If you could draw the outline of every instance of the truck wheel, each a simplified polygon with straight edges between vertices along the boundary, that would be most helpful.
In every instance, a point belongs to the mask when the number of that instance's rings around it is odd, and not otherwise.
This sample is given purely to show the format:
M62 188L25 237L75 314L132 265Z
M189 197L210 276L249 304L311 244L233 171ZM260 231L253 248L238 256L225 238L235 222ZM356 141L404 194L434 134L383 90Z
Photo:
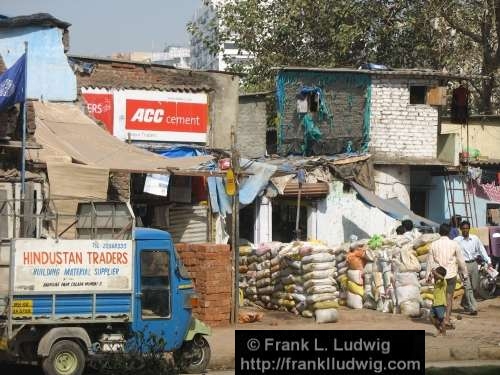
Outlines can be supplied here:
M208 341L204 337L200 336L195 336L194 340L184 344L182 349L183 355L185 358L181 365L181 371L188 374L200 374L206 372L207 367L209 363L211 355L210 347Z
M48 357L44 359L42 367L45 375L80 375L83 373L85 366L85 356L83 351L77 343L69 340L62 340L57 342L52 346Z

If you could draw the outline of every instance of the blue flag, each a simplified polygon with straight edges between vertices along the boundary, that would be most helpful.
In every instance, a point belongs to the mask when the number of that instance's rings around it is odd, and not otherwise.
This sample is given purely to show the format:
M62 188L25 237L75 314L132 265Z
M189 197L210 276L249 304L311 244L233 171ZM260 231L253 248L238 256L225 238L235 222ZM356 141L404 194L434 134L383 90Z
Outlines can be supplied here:
M10 68L0 75L0 112L20 102L24 102L26 97L25 86L26 54L23 54Z

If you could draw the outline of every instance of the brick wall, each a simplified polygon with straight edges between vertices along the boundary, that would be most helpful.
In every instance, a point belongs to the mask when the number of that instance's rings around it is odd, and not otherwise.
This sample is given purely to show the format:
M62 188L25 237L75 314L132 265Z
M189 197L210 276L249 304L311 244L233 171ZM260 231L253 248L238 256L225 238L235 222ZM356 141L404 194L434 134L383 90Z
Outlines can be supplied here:
M438 108L425 104L410 104L410 86L429 86L435 83L429 80L417 79L389 78L391 79L372 77L370 132L370 151L382 157L435 159L437 154Z
M353 83L360 75L338 73L298 71L282 73L286 78L284 89L285 102L282 117L281 137L283 140L279 154L301 153L301 145L304 141L304 133L302 120L303 114L297 114L297 94L305 87L316 87L321 88L324 96L324 102L332 117L330 120L316 112L312 114L314 122L321 132L321 140L312 146L312 154L316 155L327 154L335 154L345 152L349 142L352 142L352 149L356 151L361 150L363 139L363 125L366 102L366 91L369 79L360 78L360 83L357 85Z
M205 244L193 244L181 243L175 245L177 250L195 285L195 289L200 298L200 306L194 309L194 316L211 326L222 326L230 324L231 300L231 258L230 247L227 245Z
M131 176L129 173L119 172L114 172L110 174L110 178L108 188L108 199L112 201L117 201L126 202L130 200L130 194L131 196L130 187L130 182Z
M240 96L239 101L239 109L236 144L241 156L247 158L256 158L264 156L266 152L266 131L267 127L266 98L263 96Z

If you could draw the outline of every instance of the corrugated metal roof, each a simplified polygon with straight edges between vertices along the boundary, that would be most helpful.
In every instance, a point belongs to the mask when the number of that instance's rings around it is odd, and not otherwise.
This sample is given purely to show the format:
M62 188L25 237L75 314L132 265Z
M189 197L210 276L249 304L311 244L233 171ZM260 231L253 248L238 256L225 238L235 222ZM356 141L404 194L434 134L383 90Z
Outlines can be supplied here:
M62 29L66 29L72 25L67 22L62 21L47 13L36 13L31 15L25 15L12 17L0 16L0 28L13 28L29 26L38 26L57 27Z
M242 74L224 71L206 70L196 70L185 68L181 68L169 65L156 63L136 61L127 60L108 57L93 56L73 54L67 54L68 57L81 60L88 60L97 61L126 64L136 65L140 66L157 67L168 69L185 71L190 72L209 73L220 74L236 76L240 76Z
M101 85L97 86L92 86L88 85L84 86L85 88L102 89L111 89L120 90L118 89L127 90L138 90L161 91L182 92L191 93L206 92L210 92L214 90L214 89L207 86L203 86L195 87L183 85L174 86L158 85L151 84L147 85L129 85L125 84L123 85L118 85L114 84L107 87Z
M395 155L394 157L379 156L375 153L373 157L373 163L380 165L403 165L426 166L448 166L453 165L449 162L447 162L436 159L423 158L411 157L399 157Z
M260 96L264 97L272 95L274 95L276 91L274 90L271 91L258 92L250 93L240 93L239 96L241 98L262 97Z
M360 69L350 68L333 68L311 67L276 67L275 70L282 71L303 71L320 72L343 73L375 75L400 76L413 77L438 78L448 79L469 80L473 78L471 76L467 76L447 73L440 71L436 71L428 69L399 69L377 70Z

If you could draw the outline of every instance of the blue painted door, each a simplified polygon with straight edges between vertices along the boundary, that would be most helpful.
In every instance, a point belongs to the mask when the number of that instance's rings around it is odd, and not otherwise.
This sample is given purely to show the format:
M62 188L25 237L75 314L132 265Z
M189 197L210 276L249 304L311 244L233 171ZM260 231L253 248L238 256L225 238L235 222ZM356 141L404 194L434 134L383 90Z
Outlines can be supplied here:
M190 313L184 308L182 299L178 289L179 284L177 268L177 260L170 240L152 239L150 240L137 240L136 247L134 314L133 330L137 332L144 332L145 336L153 335L164 338L167 344L166 350L172 350L181 346L189 323Z

